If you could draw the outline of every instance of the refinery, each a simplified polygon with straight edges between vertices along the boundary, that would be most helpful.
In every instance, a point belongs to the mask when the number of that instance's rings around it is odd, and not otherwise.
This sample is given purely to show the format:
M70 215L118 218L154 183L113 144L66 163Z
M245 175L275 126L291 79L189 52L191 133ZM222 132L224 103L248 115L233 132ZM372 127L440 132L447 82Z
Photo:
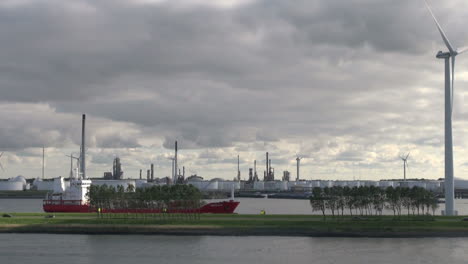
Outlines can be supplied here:
M241 178L240 157L237 155L237 175L231 180L216 178L207 180L196 174L186 176L184 165L181 170L178 166L178 141L174 145L174 154L170 159L172 163L171 176L155 178L154 163L150 164L145 176L141 168L138 179L125 178L120 157L114 157L112 171L104 172L102 177L87 177L86 172L85 153L85 115L83 115L82 126L82 141L79 158L69 154L70 166L69 177L44 178L44 153L43 158L42 176L34 179L27 179L21 175L5 180L0 180L0 191L45 191L57 194L68 193L74 188L74 181L79 181L76 185L96 186L106 185L132 192L137 188L150 188L154 186L159 186L180 184L191 185L206 194L208 198L225 198L236 193L237 196L246 197L259 197L308 199L311 195L313 188L347 187L351 188L372 186L384 189L391 187L411 188L416 187L423 188L435 193L442 198L444 193L444 180L406 179L406 164L409 154L401 158L404 162L404 178L388 180L344 180L300 179L300 165L301 157L296 157L296 175L295 180L291 180L291 173L284 170L281 178L275 176L275 170L268 151L265 155L263 177L259 177L256 159L253 163L253 168L249 168L247 181ZM468 196L468 180L455 179L455 197L460 198ZM77 194L75 198L82 201L86 199L86 187Z

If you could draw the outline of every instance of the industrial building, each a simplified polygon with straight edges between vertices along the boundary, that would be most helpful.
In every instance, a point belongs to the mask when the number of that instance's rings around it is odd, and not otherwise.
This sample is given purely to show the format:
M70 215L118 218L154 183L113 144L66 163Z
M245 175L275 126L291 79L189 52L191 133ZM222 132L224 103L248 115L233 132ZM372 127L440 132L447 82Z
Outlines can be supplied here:
M28 190L30 186L29 185L26 180L23 176L16 176L18 177L11 178L7 180L0 181L0 190L3 191L19 191Z

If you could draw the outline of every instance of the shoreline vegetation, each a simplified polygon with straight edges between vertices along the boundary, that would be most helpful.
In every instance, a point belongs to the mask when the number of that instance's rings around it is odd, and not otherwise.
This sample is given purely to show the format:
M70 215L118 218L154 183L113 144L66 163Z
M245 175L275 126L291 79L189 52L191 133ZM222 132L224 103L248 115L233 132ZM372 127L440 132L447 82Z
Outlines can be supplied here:
M195 211L188 213L177 213L179 209L198 208L202 202L202 193L193 186L178 185L170 186L155 186L147 189L125 190L121 187L115 188L105 185L91 187L88 194L92 208L97 208L96 213L0 213L0 233L45 233L68 234L134 234L157 235L208 235L231 236L304 236L327 237L468 237L468 218L461 216L435 216L435 210L438 206L436 194L421 188L393 188L381 189L373 186L350 188L344 187L314 188L310 202L312 211L320 212L320 215L275 215L201 214ZM149 209L157 209L157 213L138 213L138 209ZM382 215L384 208L392 210L394 215ZM114 213L122 209L127 213Z
M393 211L393 216L398 218L406 214L408 217L417 215L430 216L434 216L437 208L439 207L437 195L433 192L424 188L418 187L409 188L405 187L388 187L384 189L372 186L363 186L350 188L337 186L329 188L313 188L310 203L313 211L321 212L325 220L327 216L327 212L330 212L332 217L339 216L344 216L346 210L349 215L364 216L382 216L384 208Z
M296 236L331 237L468 237L468 221L462 216L433 216L429 215L401 216L397 218L393 216L354 216L346 215L324 219L319 215L220 215L202 214L195 217L189 217L183 214L153 214L145 216L135 216L131 214L111 214L99 215L95 213L58 213L54 214L40 213L0 213L0 233L39 233L62 234L134 234L157 235L197 235L236 236Z

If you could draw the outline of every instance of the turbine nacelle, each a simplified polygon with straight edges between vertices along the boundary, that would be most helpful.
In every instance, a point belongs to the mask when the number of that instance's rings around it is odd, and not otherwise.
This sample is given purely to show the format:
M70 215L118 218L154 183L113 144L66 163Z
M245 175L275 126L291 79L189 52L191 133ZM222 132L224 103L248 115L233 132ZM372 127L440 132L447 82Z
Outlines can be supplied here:
M458 54L453 55L449 52L445 52L439 51L436 56L436 58L443 59L444 59L448 58L452 56L456 56Z

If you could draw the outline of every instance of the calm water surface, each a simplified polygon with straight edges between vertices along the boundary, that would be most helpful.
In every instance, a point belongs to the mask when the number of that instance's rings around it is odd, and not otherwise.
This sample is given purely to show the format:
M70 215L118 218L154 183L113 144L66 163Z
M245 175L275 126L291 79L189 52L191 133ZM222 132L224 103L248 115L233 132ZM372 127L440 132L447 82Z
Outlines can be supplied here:
M248 198L237 198L236 200L240 201L240 204L235 212L241 214L259 214L262 209L266 210L267 214L321 214L318 212L312 212L310 205L308 200L280 199L249 198ZM42 212L42 199L0 199L0 212ZM455 202L455 206L460 215L468 215L468 199L457 199ZM440 207L436 214L440 215L440 209L444 209L445 205L440 203ZM390 211L386 211L385 214L394 214ZM216 200L208 200L208 202L213 201L218 201Z
M189 236L89 235L18 234L0 234L0 263L68 263L132 264L143 263L173 263L177 264L196 263L244 263L248 264L259 263L369 263L468 263L468 238L414 238L410 239L382 238L308 238L286 237L241 237ZM241 203L236 212L247 214L257 214L262 208L270 214L311 214L310 206L306 200L262 199L240 198ZM0 212L41 212L42 199L0 199ZM463 214L468 214L468 200L456 200L457 209Z
M179 264L196 263L218 264L227 263L270 263L344 263L348 264L361 263L467 263L468 259L468 239L449 238L402 239L348 238L306 238L284 237L223 237L203 236L199 237L183 236L137 236L129 235L125 236L109 235L52 235L30 234L0 234L0 263L65 263L70 264L77 263L124 264L135 263L175 263Z

